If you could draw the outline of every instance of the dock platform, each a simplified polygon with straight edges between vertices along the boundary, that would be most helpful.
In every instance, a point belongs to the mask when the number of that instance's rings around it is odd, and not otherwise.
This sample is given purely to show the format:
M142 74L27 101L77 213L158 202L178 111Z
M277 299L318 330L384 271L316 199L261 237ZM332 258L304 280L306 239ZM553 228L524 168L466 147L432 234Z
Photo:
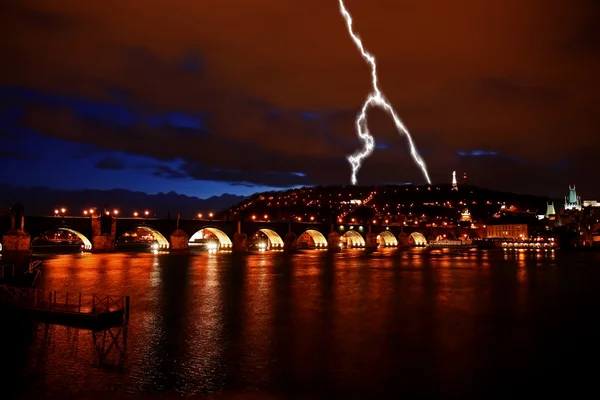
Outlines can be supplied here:
M38 322L95 330L101 330L126 324L129 318L129 309L130 303L129 296L120 296L74 293L65 292L61 293L56 291L40 289L13 287L0 284L0 306L3 312L18 312Z

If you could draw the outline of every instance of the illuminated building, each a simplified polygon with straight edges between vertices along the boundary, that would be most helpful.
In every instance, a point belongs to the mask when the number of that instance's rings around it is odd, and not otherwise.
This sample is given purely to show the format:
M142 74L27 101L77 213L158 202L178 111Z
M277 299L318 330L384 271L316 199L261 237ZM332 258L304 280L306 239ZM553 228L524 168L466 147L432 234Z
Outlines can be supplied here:
M600 202L599 202L595 200L586 200L584 201L583 202L583 207L600 207Z
M469 222L473 221L472 220L471 215L467 207L461 213L460 221Z
M575 185L571 186L573 187L569 186L569 194L565 199L565 207L564 205L565 210L581 210L582 206L581 197L578 197L576 192Z
M456 175L456 171L453 171L452 176L452 190L458 190Z
M488 222L486 227L487 238L499 238L521 240L529 238L529 221L519 217L501 217Z

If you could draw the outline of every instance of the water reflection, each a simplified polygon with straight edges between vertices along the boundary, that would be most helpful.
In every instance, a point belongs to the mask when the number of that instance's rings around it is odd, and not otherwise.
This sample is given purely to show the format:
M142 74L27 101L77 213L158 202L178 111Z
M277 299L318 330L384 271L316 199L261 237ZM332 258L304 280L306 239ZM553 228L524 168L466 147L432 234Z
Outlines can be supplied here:
M558 256L555 252L515 251L471 251L465 252L385 249L369 255L357 249L339 253L315 252L293 255L259 253L246 256L231 254L125 254L56 256L45 261L41 285L55 290L132 296L129 330L113 337L122 338L128 333L126 346L113 346L110 353L99 351L100 335L111 338L111 332L98 333L94 338L64 327L21 326L21 339L14 344L20 374L11 388L29 396L51 391L67 394L117 390L128 394L155 393L185 395L252 391L320 397L357 396L361 397L475 395L487 396L489 389L506 383L524 385L520 378L533 369L544 375L549 352L557 351L546 344L559 342L583 325L591 332L600 333L598 325L574 323L574 318L600 300L594 283L600 276L597 255ZM91 364L94 354L105 363Z

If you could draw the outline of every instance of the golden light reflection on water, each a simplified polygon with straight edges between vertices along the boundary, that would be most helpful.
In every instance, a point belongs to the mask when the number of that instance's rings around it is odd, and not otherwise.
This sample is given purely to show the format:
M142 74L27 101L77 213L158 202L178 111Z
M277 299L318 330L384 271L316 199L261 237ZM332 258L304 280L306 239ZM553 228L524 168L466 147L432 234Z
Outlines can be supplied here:
M475 251L463 252L386 249L369 255L362 249L333 254L315 251L294 255L263 253L248 255L193 253L188 255L164 254L91 254L56 256L44 261L41 285L47 288L73 292L130 295L132 308L126 373L116 376L90 368L92 346L81 334L61 328L54 329L55 340L50 348L37 345L31 348L32 389L51 385L80 391L119 388L135 393L167 392L181 394L207 393L233 388L302 391L308 381L332 390L343 389L348 391L425 381L442 390L451 390L474 371L507 353L494 353L495 343L509 342L518 351L535 344L535 335L506 329L526 324L542 304L538 298L552 299L565 286L560 284L558 262L555 252L509 251ZM92 385L86 383L90 376L94 376Z
M273 271L276 256L264 252L248 256L244 267L245 277L243 286L239 288L242 292L240 306L242 310L243 322L241 328L240 339L242 368L241 373L249 383L261 384L269 380L269 376L262 373L256 373L256 371L268 371L268 366L272 358L271 350L275 332L272 328L274 315L273 308L277 301L274 290ZM246 369L245 366L253 366Z

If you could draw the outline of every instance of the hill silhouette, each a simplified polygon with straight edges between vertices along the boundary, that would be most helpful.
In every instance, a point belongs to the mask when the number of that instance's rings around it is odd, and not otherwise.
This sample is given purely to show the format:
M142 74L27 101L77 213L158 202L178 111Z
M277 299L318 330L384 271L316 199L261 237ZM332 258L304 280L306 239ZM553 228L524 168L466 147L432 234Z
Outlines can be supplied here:
M92 207L102 209L106 206L112 210L117 208L122 216L132 215L135 211L142 213L146 210L159 217L176 216L179 211L183 218L191 218L199 213L218 212L241 202L246 197L229 194L224 194L203 199L174 192L160 193L152 195L125 189L101 190L79 190L73 191L52 189L45 187L38 187L24 188L0 184L0 215L9 213L10 206L19 201L24 205L26 215L53 215L54 209L66 207L68 215L81 215L83 211Z
M240 217L248 219L289 219L333 221L346 217L365 222L376 217L393 221L403 215L413 219L419 215L456 220L466 208L474 217L485 219L500 213L523 213L532 216L545 212L547 202L552 201L550 197L504 192L462 184L457 190L453 190L452 185L446 184L437 185L389 185L367 186L329 186L307 187L277 191L272 191L253 194L230 208L229 215L234 218ZM220 216L226 216L225 211Z

